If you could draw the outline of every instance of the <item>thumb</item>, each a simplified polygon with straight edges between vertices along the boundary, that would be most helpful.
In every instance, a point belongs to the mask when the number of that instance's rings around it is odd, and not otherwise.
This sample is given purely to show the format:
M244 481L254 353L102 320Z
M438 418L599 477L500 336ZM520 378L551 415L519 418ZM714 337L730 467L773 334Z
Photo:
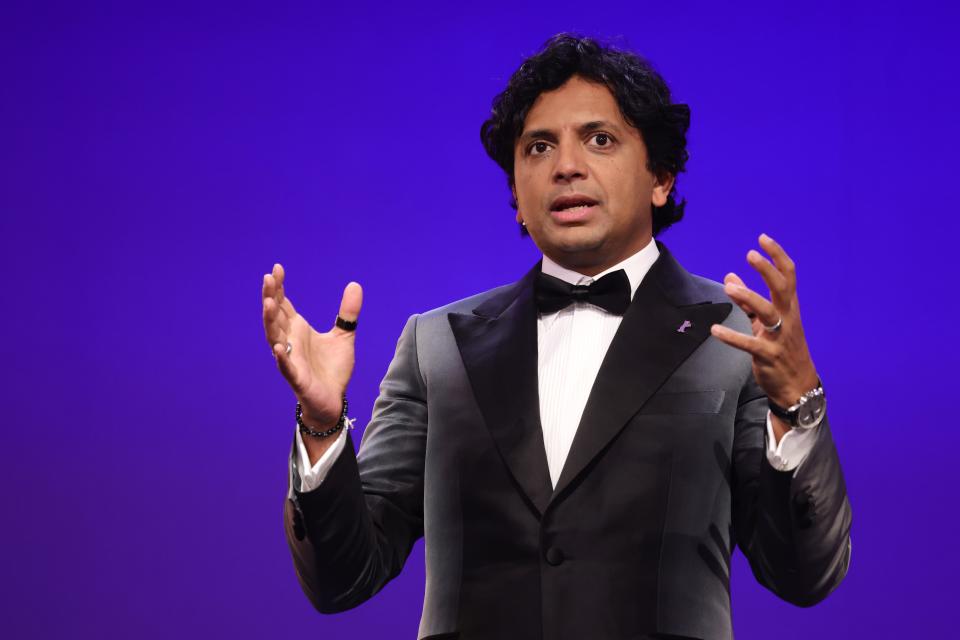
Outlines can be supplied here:
M361 309L363 294L361 286L355 282L351 282L345 287L338 314L341 319L347 322L356 322ZM350 331L335 326L333 331L341 333L350 333Z

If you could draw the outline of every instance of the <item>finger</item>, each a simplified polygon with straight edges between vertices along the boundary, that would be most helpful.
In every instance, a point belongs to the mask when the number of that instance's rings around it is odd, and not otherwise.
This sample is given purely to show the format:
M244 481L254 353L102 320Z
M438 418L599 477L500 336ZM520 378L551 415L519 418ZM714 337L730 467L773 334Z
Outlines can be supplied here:
M272 275L268 273L263 276L262 287L262 297L264 300L268 298L273 298L275 289L275 280Z
M273 266L271 274L276 284L276 296L278 304L282 304L285 296L283 286L285 275L282 265L276 262Z
M274 299L268 298L264 303L264 325L270 336L274 337L275 341L282 342L288 339L291 329L290 319L286 315L283 310L279 308Z
M758 316L763 323L769 325L774 325L781 316L769 300L764 298L744 285L734 283L731 278L724 286L725 293L741 307L748 316Z
M269 330L271 322L282 331L285 336L290 334L290 321L296 316L296 312L291 313L292 308L288 300L282 306L277 303L277 299L275 295L271 295L276 286L276 281L272 274L268 274L264 276L263 325L265 330Z
M294 317L297 313L292 303L285 293L285 271L283 267L280 263L275 263L271 274L276 284L276 299L281 308L290 318Z
M791 290L795 290L796 280L796 268L794 262L780 245L772 238L765 233L760 235L759 240L761 246L770 256L773 261L773 263L784 277L788 286Z
M711 326L711 333L714 337L731 346L746 352L762 360L768 359L769 352L765 342L753 336L747 336L722 325L716 324Z
M744 304L736 300L734 300L740 307L751 321L752 332L755 336L758 335L761 330L763 325L759 320L755 310ZM736 274L732 272L724 276L724 283L730 283L745 287L747 286L742 279Z
M273 344L273 353L278 367L282 374L297 392L297 379L298 369L291 358L286 352L286 344Z
M350 282L346 287L343 294L338 314L344 321L351 322L357 321L361 309L363 294L361 286L355 282ZM335 326L333 331L341 333L353 333Z
M747 261L754 269L758 271L770 290L772 302L777 309L785 311L789 308L790 302L790 296L787 284L783 274L780 273L772 263L755 250L750 250L747 255Z
M741 286L746 286L745 282L734 272L729 272L724 278L724 283L732 282L734 284Z
M288 339L288 335L289 325L273 298L268 298L264 301L263 316L264 327L267 340L272 347L278 344L285 346Z
M736 273L730 272L724 277L723 281L725 285L730 284L736 285L742 287L747 287L744 282ZM756 312L752 309L736 300L734 300L752 321L756 316Z
M278 296L278 288L276 279L273 273L269 273L264 275L262 291L262 295L265 301L268 298L274 300L279 307L280 304L280 300Z
M744 282L737 274L730 272L725 276L723 280L725 284L730 283L744 287L747 285ZM747 315L750 320L754 320L756 317L756 312L752 309L748 308L736 301L735 301Z

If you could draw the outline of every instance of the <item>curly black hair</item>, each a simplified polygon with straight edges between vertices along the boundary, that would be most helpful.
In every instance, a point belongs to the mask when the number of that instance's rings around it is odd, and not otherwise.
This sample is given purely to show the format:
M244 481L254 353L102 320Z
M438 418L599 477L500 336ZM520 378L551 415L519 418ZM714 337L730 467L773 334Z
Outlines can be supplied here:
M646 146L649 170L662 179L668 174L674 177L684 170L688 157L686 142L690 113L687 105L671 103L670 91L663 79L644 58L634 53L603 45L591 38L563 32L550 38L539 52L525 60L512 75L506 88L493 99L491 117L481 125L481 140L487 153L506 173L509 187L514 187L514 147L530 108L541 93L559 88L574 75L605 85L613 95L625 120L640 132ZM653 232L655 236L682 218L686 201L675 202L675 182L666 203L652 210ZM510 204L516 210L516 200L511 197Z

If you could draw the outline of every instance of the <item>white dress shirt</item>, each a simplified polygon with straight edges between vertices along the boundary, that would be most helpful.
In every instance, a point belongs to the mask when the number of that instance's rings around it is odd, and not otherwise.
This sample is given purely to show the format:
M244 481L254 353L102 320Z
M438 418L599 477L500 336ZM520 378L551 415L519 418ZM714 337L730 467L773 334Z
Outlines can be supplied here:
M538 380L540 411L544 442L551 481L556 486L598 371L623 317L585 302L576 302L557 312L538 315ZM587 285L610 272L623 269L629 279L632 297L660 253L653 240L644 248L622 262L590 278L565 268L545 256L542 263L542 272L572 284ZM819 425L807 430L793 429L776 442L769 412L767 418L767 457L773 468L788 472L799 466L815 443ZM309 465L309 459L300 434L296 433L295 462L301 478L300 492L308 492L318 487L345 446L346 436L342 431L336 441L313 466Z

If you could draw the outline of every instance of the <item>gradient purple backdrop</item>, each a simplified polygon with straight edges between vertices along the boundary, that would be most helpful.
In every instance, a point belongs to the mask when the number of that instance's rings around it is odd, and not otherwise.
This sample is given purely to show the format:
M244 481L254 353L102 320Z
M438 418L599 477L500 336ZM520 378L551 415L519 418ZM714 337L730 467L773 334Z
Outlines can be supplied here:
M533 244L518 237L503 176L483 152L477 134L491 101L521 60L555 32L573 30L611 39L650 57L692 112L689 167L677 185L688 201L687 218L661 237L689 270L717 280L733 269L758 286L743 257L764 230L782 242L798 263L803 316L814 357L830 395L830 412L854 511L852 568L844 584L824 603L808 611L783 603L757 585L740 553L735 557L732 586L735 630L740 639L950 636L958 570L955 459L956 292L957 11L929 3L818 3L795 6L628 2L409 6L389 8L375 3L261 5L222 2L133 8L87 3L4 3L0 13L0 259L5 277L3 303L2 583L0 633L3 637L415 638L425 574L421 542L400 577L360 608L333 617L315 614L298 588L280 525L294 402L262 338L260 280L275 260L287 266L289 295L319 328L332 321L343 285L352 278L366 287L351 405L363 424L407 316L518 278L539 257Z

